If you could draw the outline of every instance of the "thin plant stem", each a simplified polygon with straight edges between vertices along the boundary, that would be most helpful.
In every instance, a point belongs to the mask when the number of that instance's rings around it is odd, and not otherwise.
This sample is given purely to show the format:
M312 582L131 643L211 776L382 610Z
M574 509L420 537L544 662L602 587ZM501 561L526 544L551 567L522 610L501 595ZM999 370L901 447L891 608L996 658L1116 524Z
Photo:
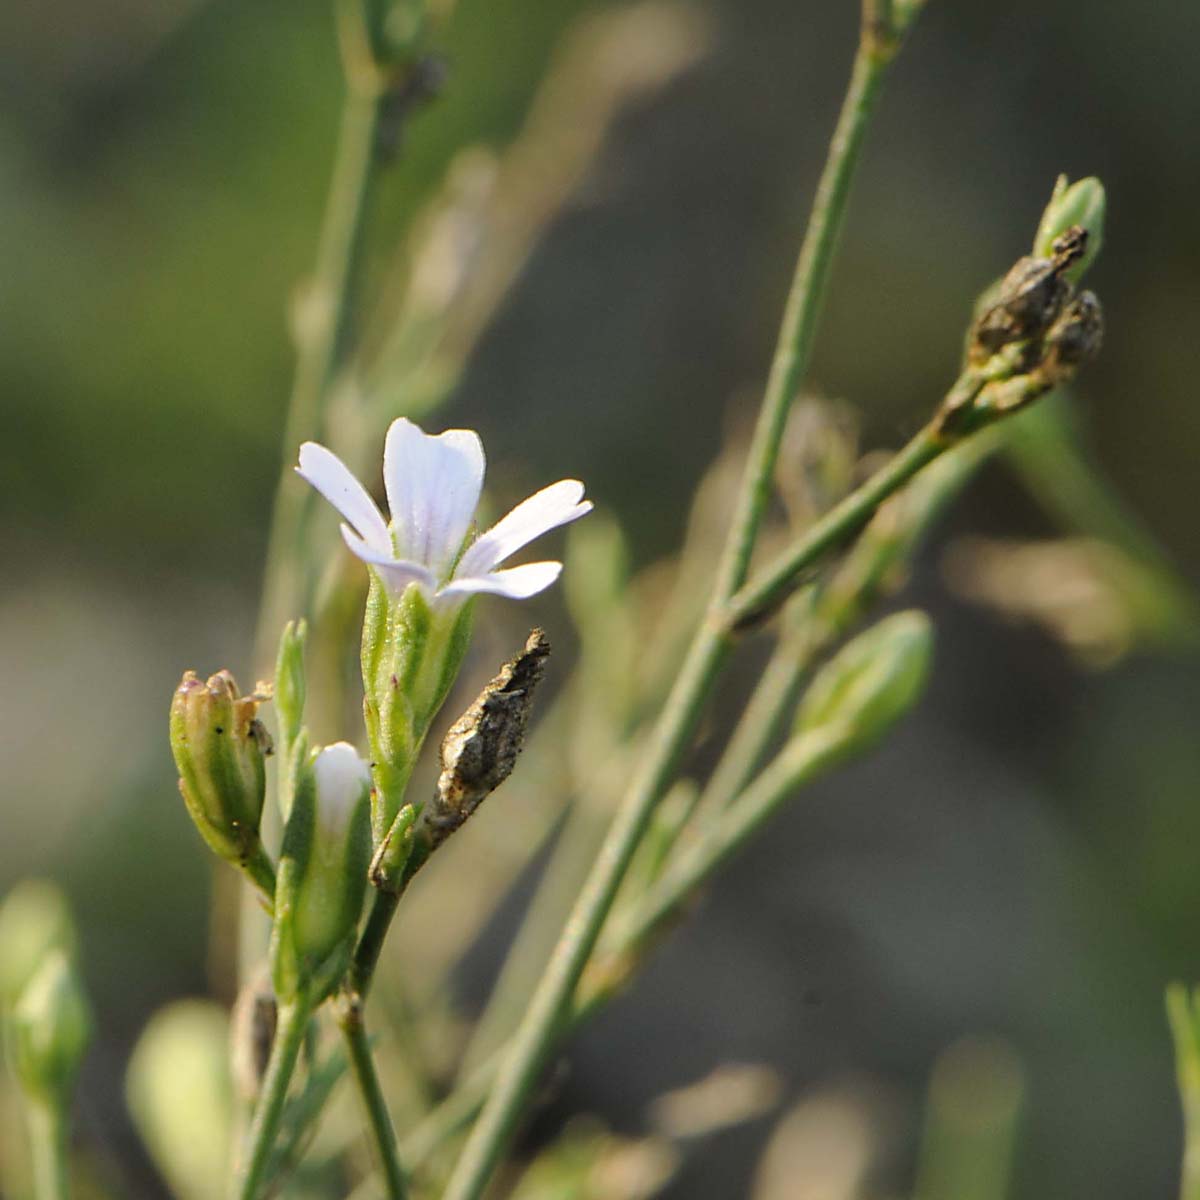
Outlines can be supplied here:
M783 720L799 698L807 669L825 641L815 630L809 637L790 630L783 635L771 656L697 805L698 812L712 815L725 808L751 779L771 744L779 734Z
M275 1034L257 1105L248 1135L243 1158L236 1173L233 1194L240 1200L255 1200L259 1193L268 1160L278 1132L291 1079L299 1052L304 1043L311 1007L301 999L279 1007Z
M869 49L865 38L855 58L850 84L821 179L785 311L779 341L754 436L741 495L717 577L710 612L697 631L650 741L648 752L614 820L503 1061L485 1105L450 1178L442 1200L478 1200L506 1148L530 1092L563 1024L563 1017L640 840L686 749L731 645L733 627L714 618L743 584L770 494L772 478L788 409L804 376L856 164L888 59Z
M345 359L354 314L367 215L375 177L375 149L382 94L378 88L354 84L352 75L343 107L331 186L321 233L316 268L297 322L298 359L285 427L283 454L290 457L301 443L319 435L322 413L334 380ZM288 461L283 467L277 488L268 547L266 573L256 641L256 663L269 666L279 628L302 604L307 545L306 531L313 504L309 490L297 487Z
M1169 1025L1174 1042L1178 1090L1183 1114L1183 1148L1179 1195L1181 1200L1200 1200L1200 1018L1200 991L1177 983L1169 986L1166 993L1166 1006Z
M27 1108L27 1123L30 1146L33 1181L33 1195L36 1200L66 1200L69 1194L69 1184L67 1162L67 1121L62 1109L56 1102L30 1098Z
M746 628L770 615L804 580L807 573L829 553L843 545L866 525L880 504L953 444L928 425L917 433L908 444L862 486L849 495L822 517L760 573L759 577L741 588L724 607L723 618L732 629Z
M376 141L384 92L377 77L363 64L361 45L366 35L361 30L358 37L343 38L343 59L346 88L330 186L320 234L316 264L297 323L296 337L298 354L281 447L284 460L275 494L254 648L255 671L265 676L272 668L278 632L286 620L302 611L303 579L309 573L306 531L313 504L309 490L296 485L289 459L301 442L317 436L336 374L345 361L356 305L366 224L377 167ZM265 952L270 929L249 888L243 887L239 918L239 976L243 983L251 976Z
M684 906L699 887L786 803L804 783L836 764L845 755L845 738L839 730L818 730L792 739L735 802L724 813L707 835L682 852L645 896L640 899L618 929L614 930L615 954L621 957L638 954L656 932Z
M371 1049L362 1019L361 1007L354 1002L346 1005L339 1022L345 1036L351 1070L360 1093L381 1167L388 1200L404 1200L408 1193L403 1170L398 1159L395 1133L382 1092Z

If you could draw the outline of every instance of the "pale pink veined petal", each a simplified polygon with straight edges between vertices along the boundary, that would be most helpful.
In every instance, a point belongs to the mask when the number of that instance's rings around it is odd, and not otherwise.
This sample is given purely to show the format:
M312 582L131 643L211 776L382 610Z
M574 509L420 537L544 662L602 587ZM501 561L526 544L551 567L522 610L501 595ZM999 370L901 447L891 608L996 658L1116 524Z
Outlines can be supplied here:
M386 522L375 503L362 485L339 458L325 447L313 442L307 442L300 446L297 473L314 487L343 517L369 546L379 552L391 551L391 542Z
M377 569L390 590L399 596L410 583L419 583L432 596L436 588L436 580L432 573L421 564L397 559L389 553L380 553L359 537L346 525L341 525L342 537L351 551L359 558Z
M467 549L456 572L456 577L477 577L487 573L509 556L544 533L583 516L592 509L591 501L583 501L584 485L577 480L562 480L543 489L519 504Z
M404 417L391 424L385 440L384 478L398 551L404 558L426 564L440 579L448 572L465 539L479 501L485 466L484 454L478 434L469 430L449 430L437 436L427 435Z
M555 582L562 570L562 564L558 562L536 562L473 577L457 577L437 593L438 600L480 593L489 593L513 599L525 599L542 591Z

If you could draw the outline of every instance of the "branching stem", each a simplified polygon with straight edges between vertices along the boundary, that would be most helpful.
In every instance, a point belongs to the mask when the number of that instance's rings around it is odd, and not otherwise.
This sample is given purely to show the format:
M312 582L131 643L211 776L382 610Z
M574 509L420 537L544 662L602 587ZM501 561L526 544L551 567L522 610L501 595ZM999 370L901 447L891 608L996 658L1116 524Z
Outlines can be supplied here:
M725 619L727 604L744 582L770 494L774 469L787 413L806 372L832 261L866 127L883 79L887 59L872 52L864 36L821 179L784 314L781 331L749 457L741 495L716 580L710 610L696 634L652 736L648 752L610 828L521 1023L510 1042L492 1089L443 1195L443 1200L478 1200L506 1148L530 1092L561 1031L568 1006L640 840L690 741L731 645L734 625ZM835 544L831 535L818 554ZM861 526L846 524L849 533Z

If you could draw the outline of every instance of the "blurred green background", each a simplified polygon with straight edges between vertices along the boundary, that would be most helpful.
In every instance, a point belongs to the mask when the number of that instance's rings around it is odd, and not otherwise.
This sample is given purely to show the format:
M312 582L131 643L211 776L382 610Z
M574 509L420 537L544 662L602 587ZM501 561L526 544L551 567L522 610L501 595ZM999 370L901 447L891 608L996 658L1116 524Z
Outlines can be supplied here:
M5 683L0 704L0 891L28 872L52 873L76 901L101 1033L86 1070L80 1128L141 1195L162 1194L122 1112L122 1063L146 1018L169 997L205 992L211 870L177 797L165 737L166 703L183 667L251 674L250 645L293 355L287 331L287 300L311 266L342 92L330 10L323 0L70 0L0 7L0 540L0 653ZM695 920L670 941L643 981L572 1048L573 1069L543 1125L589 1109L636 1133L647 1100L731 1058L775 1064L791 1097L854 1077L906 1098L888 1188L903 1191L912 1172L913 1120L934 1056L963 1033L1001 1034L1024 1065L1027 1092L1013 1195L1092 1199L1171 1194L1180 1145L1161 989L1170 977L1200 978L1200 676L1189 658L1136 652L1105 673L1086 672L1039 630L1009 625L951 595L939 566L945 540L965 531L1023 537L1053 530L999 467L972 488L916 571L912 589L943 633L932 694L918 716L869 763L831 779L725 876ZM860 405L870 445L896 445L924 419L953 372L972 296L1026 247L1056 173L1101 175L1109 195L1108 241L1092 282L1104 297L1109 331L1102 359L1080 384L1087 438L1103 470L1189 579L1200 569L1195 477L1200 440L1200 229L1195 58L1200 10L1181 5L960 4L931 0L887 90L859 180L813 372L822 389ZM677 543L692 486L746 412L769 359L784 290L853 49L856 3L716 0L686 8L705 44L691 64L621 105L476 345L449 406L430 422L479 428L503 499L549 479L576 475L626 525L641 563ZM600 6L576 0L460 0L437 40L449 69L444 95L417 117L380 193L369 282L384 295L393 245L465 146L511 143L567 33ZM772 1125L765 1118L695 1148L668 1196L741 1195ZM505 914L460 973L461 1003L472 1012L497 965ZM567 635L560 599L549 595L520 615Z

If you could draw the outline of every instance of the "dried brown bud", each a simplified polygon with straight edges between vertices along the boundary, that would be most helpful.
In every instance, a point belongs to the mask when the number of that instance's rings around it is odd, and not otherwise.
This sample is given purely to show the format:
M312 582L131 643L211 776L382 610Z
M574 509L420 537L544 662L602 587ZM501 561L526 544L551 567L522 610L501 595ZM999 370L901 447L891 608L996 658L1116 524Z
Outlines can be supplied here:
M968 357L975 366L985 362L1004 347L1024 340L1035 341L1052 325L1070 296L1071 286L1064 277L1066 271L1085 253L1088 235L1083 226L1071 226L1053 242L1052 253L1049 257L1027 256L1020 258L1002 281L990 303L976 321L972 334Z
M1043 354L1043 370L1055 382L1073 375L1080 365L1095 356L1099 350L1103 339L1103 311L1097 296L1092 291L1082 291L1065 307L1046 335Z
M533 629L523 650L507 663L448 731L441 745L441 770L434 796L422 812L420 836L427 856L469 818L482 801L511 774L523 745L534 692L543 675L550 645L542 629Z

